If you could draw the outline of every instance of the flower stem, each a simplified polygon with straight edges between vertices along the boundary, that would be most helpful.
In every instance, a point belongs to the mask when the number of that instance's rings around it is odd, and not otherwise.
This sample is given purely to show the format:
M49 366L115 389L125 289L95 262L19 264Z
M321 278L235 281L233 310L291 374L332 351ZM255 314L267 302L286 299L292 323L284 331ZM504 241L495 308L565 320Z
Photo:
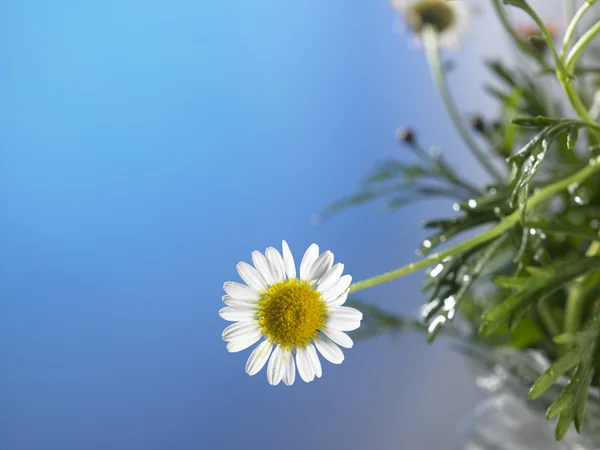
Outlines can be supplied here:
M422 37L426 55L434 81L450 117L454 124L459 134L474 156L491 176L498 181L502 181L503 177L488 159L484 151L476 143L466 128L453 101L446 82L445 73L441 63L436 30L430 27L426 27L422 32Z
M544 60L542 55L521 39L511 25L505 12L500 0L493 0L493 4L496 12L501 23L518 48L524 53L527 54L533 58L545 69L550 69Z
M567 95L573 107L581 119L585 122L596 125L596 121L592 118L580 97L573 83L572 75L578 60L583 51L596 35L600 34L600 21L598 21L582 35L580 39L576 42L566 58L564 63L567 74L558 69L556 75ZM585 6L585 5L577 12L579 13ZM574 16L572 23L576 20Z
M569 6L569 10L567 13L572 18L565 32L562 45L561 54L561 58L563 61L567 59L566 58L569 46L576 32L577 26L583 16L587 11L591 7L595 1L586 2L578 9L576 13L572 14L573 0L565 2Z
M548 304L548 298L543 298L538 301L537 310L542 321L549 335L553 338L561 333L561 328L559 322L555 318Z
M582 314L589 292L600 280L599 272L594 272L574 282L569 291L565 307L564 331L573 333L578 330L581 322ZM565 60L566 69L569 74L573 73L578 59L585 48L600 31L600 21L596 22L575 44L567 56L566 52L577 23L585 13L597 0L588 0L578 11L569 25L567 32L569 36L565 35L565 41L562 56ZM596 121L590 114L581 99L573 83L572 79L557 71L557 76L574 108L583 121L596 125ZM593 241L585 255L595 255L600 254L600 241ZM598 134L592 132L589 137L597 140Z
M600 271L595 271L577 280L571 285L565 306L564 327L564 332L572 333L577 331L581 322L583 310L587 302L590 293L600 282ZM586 257L600 255L600 241L593 241L586 252Z
M444 251L432 254L422 260L414 262L395 270L350 285L351 292L362 290L401 277L439 262L450 256L463 252L488 241L500 235L515 225L520 220L520 211L516 210L493 227ZM558 193L566 189L573 183L581 183L595 173L600 170L600 157L597 157L581 170L566 178L545 187L530 197L526 206L527 211L549 200Z

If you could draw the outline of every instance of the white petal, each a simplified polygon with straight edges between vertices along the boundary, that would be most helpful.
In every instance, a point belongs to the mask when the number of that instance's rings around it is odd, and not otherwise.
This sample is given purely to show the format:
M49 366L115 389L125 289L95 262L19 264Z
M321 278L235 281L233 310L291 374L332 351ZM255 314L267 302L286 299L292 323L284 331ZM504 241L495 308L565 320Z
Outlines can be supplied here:
M222 295L222 301L228 306L236 307L240 309L250 309L256 307L257 303L257 299L253 300L250 300L235 298L230 295Z
M338 297L350 286L352 279L351 275L345 275L341 277L340 276L339 280L334 283L329 289L322 293L323 298L326 303L330 300L334 299Z
M227 346L227 350L230 352L238 352L247 348L256 343L262 336L261 332L258 330L249 334L243 335L237 338L230 341Z
M311 266L308 270L307 277L306 279L310 281L317 281L332 267L333 263L334 256L332 252L326 251L319 256Z
M306 251L302 259L300 266L300 278L306 281L307 277L308 271L314 262L317 258L319 254L319 249L318 245L313 243Z
M321 278L318 283L318 291L323 292L330 288L333 284L335 282L340 278L343 272L344 268L344 264L340 263L337 263L326 272Z
M342 347L347 348L353 348L353 342L351 338L347 334L343 332L338 330L332 329L326 326L323 330L323 333L330 339L334 342Z
M277 385L281 381L283 374L283 357L284 351L277 345L270 359L267 369L267 377L269 384L273 385Z
M349 289L347 289L343 294L336 298L332 298L325 302L328 308L332 308L337 307L343 305L346 301L349 293Z
M329 316L334 319L354 321L361 321L363 317L363 314L355 308L344 306L329 308L328 313Z
M239 262L236 267L239 274L241 278L245 281L247 285L253 289L258 292L267 289L268 287L267 283L255 268L249 264L245 262Z
M295 368L294 359L291 351L285 351L283 358L283 370L284 368L283 380L284 384L289 386L293 384L295 380L295 372L296 372Z
M269 341L265 340L254 349L247 361L246 366L246 371L250 376L254 375L259 372L268 360L272 350L273 345Z
M274 278L274 282L284 281L285 277L285 271L282 257L278 250L273 247L266 248L266 256L269 267Z
M343 353L339 347L334 343L332 341L321 336L317 336L314 340L317 348L322 355L329 361L334 364L340 364L344 359Z
M258 251L254 251L252 254L252 259L254 266L266 282L270 285L274 283L274 278L268 265L267 260L263 254Z
M320 378L322 375L322 369L320 361L317 352L315 348L312 344L309 344L306 349L309 360L310 365L317 378Z
M296 348L296 363L300 376L304 382L308 383L313 381L315 376L310 364L309 357L305 349L301 347Z
M225 328L222 334L222 339L226 341L232 340L246 334L254 333L258 328L258 322L254 320L250 321L242 321L234 323Z
M287 242L284 239L282 242L282 247L283 259L285 270L289 279L296 277L296 269L294 259Z
M337 319L329 318L326 324L329 328L341 331L352 331L358 329L362 323L359 321L355 321L343 319Z
M236 282L231 281L224 283L223 288L227 294L233 297L238 299L249 300L256 300L259 296L257 292L253 289L246 285Z
M238 321L248 321L254 319L256 311L252 309L242 308L225 307L219 310L219 314L224 320L237 322Z

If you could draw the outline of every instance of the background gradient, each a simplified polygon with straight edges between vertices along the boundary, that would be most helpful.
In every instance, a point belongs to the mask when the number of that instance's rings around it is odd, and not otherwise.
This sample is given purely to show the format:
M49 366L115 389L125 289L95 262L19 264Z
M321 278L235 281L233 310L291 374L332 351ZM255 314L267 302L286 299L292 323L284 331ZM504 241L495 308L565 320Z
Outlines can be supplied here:
M292 387L269 387L264 370L251 379L243 370L249 351L229 355L220 334L227 323L219 317L223 281L238 280L234 265L241 260L250 261L250 253L287 240L298 261L312 241L333 252L357 281L410 262L425 232L419 228L423 219L451 213L451 203L429 202L381 217L377 204L350 210L316 226L309 219L338 197L352 192L355 183L377 160L394 155L412 158L394 139L397 126L414 126L425 145L440 145L457 167L477 181L485 180L460 144L432 85L423 54L404 33L394 33L395 13L385 2L310 1L293 3L278 1L106 0L102 2L4 0L0 7L0 280L0 446L1 450L326 449L455 448L460 441L457 426L478 400L464 362L442 339L429 348L421 336L382 337L357 343L340 367L325 363L323 378L307 385L298 380ZM451 55L459 64L450 81L465 113L489 108L493 103L481 95L480 79L485 76L479 55L491 51L476 34L498 35L498 25L483 12L462 51ZM419 274L363 292L360 297L404 314L415 314L421 301Z

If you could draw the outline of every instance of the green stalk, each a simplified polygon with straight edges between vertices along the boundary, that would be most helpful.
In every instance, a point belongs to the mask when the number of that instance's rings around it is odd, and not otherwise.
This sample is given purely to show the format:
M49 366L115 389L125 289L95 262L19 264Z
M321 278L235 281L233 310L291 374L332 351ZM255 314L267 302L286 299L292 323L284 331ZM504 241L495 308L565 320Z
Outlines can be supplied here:
M442 261L446 258L465 251L490 240L500 235L518 223L520 218L520 211L516 210L493 227L444 251L432 254L422 260L414 262L395 270L350 285L351 293L378 285L409 274ZM581 170L566 178L543 188L529 198L526 207L526 212L549 200L560 192L566 189L573 183L581 183L592 175L600 170L600 157L597 157Z
M580 325L583 310L589 293L600 279L597 272L596 272L576 281L571 287L568 294L565 309L564 328L565 332L573 332L577 331ZM557 71L557 76L574 108L583 121L595 125L596 121L589 113L582 101L571 79L568 79L562 74ZM568 72L573 74L577 61L585 48L600 31L600 21L598 21L576 42L566 58L565 65ZM578 12L569 26L569 29L574 29L573 22L580 20L583 15L596 0L590 0L583 5ZM600 242L594 241L587 250L586 255L590 254L593 255L600 254ZM590 138L595 138L596 142L598 134L597 131L595 135L590 132Z
M573 73L578 60L582 52L589 44L600 32L600 20L589 29L583 35L574 45L566 58L565 63L566 74L557 69L556 75L567 95L574 109L583 121L592 124L596 124L596 122L590 115L579 95L573 83L572 75L567 75Z
M600 281L600 271L595 271L577 280L571 285L565 306L564 327L564 332L571 333L577 332L581 323L583 310L587 303L590 294ZM586 257L600 255L600 242L594 240L586 252Z
M583 16L596 0L592 1L587 1L579 8L575 14L572 14L572 7L574 7L574 1L567 1L567 5L569 5L569 11L566 13L572 18L565 32L562 45L561 54L561 59L565 62L569 46L576 32L577 26Z
M505 30L512 39L516 46L524 53L532 57L545 69L550 69L546 62L544 60L542 55L530 46L519 37L511 25L500 0L494 0L492 2L499 19Z
M548 304L548 298L543 298L538 301L537 306L537 310L542 321L547 331L551 338L555 337L561 333L561 328L559 323L554 316Z
M497 181L502 181L503 177L488 159L484 151L476 143L466 128L454 103L448 88L445 76L445 72L441 63L436 31L430 27L426 27L422 32L423 45L433 78L449 115L462 139L469 148L473 155L490 175Z

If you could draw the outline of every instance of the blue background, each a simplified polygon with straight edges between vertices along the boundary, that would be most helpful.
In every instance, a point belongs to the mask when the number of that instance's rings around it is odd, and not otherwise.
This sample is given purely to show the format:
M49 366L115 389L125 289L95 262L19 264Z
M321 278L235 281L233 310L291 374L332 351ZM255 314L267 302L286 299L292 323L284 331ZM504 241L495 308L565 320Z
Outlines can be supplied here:
M323 378L313 383L273 388L267 384L264 371L251 379L243 370L249 351L229 355L220 334L227 324L219 316L223 281L236 280L235 263L250 259L251 251L288 241L298 261L311 242L332 250L356 281L410 262L424 234L419 225L423 218L451 213L450 203L427 203L381 218L375 204L345 212L316 227L309 218L354 188L354 183L379 159L405 152L395 141L396 126L415 125L427 145L442 143L462 171L471 167L447 119L429 77L422 52L411 47L406 36L392 33L396 15L387 4L336 0L289 3L275 0L229 1L3 1L0 7L0 446L1 450L197 449L328 449L451 448L456 439L456 423L476 401L464 363L442 342L427 348L421 336L383 337L357 343L340 366L325 364ZM420 274L364 292L363 298L408 315L418 310Z

